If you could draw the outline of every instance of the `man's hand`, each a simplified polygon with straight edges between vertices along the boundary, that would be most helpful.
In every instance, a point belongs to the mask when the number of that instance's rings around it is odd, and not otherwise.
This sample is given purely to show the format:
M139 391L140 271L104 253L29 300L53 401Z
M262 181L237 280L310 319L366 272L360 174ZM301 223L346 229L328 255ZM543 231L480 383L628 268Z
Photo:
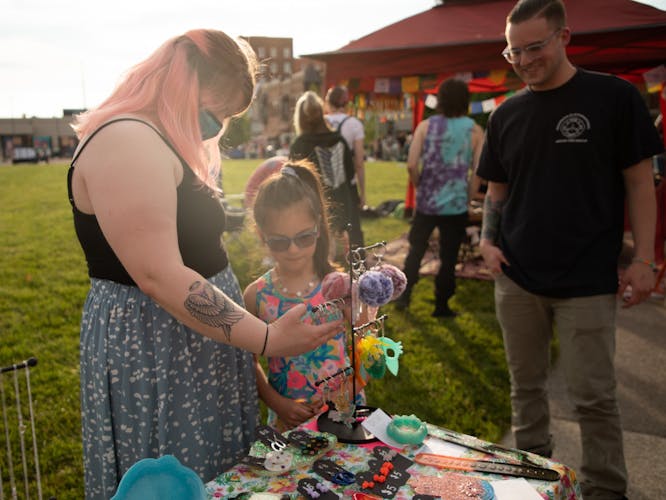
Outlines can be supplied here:
M509 264L500 248L487 239L481 239L479 247L482 256L486 265L490 271L491 275L496 276L502 273L501 263L502 263L508 266Z
M633 262L626 270L620 280L618 289L617 296L623 300L622 308L628 308L640 303L649 297L656 281L653 270L648 264L641 262ZM630 286L630 291L627 290Z

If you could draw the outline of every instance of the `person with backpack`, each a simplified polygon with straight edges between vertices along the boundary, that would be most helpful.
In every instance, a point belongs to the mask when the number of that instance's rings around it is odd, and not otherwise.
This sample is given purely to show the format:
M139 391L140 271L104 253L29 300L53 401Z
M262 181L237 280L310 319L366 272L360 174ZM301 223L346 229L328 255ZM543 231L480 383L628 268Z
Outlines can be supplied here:
M324 116L330 127L338 131L345 140L351 151L354 165L354 176L352 183L354 187L352 194L356 199L358 206L362 209L366 206L365 183L365 152L364 145L365 135L363 123L357 118L347 114L346 107L349 99L347 88L340 86L335 86L328 90L325 100L325 108L327 112Z
M353 247L363 247L363 235L361 230L360 209L356 188L352 182L354 175L354 165L350 148L339 132L331 129L324 118L323 101L315 92L307 91L297 101L294 116L294 124L296 136L290 147L290 160L296 161L306 159L314 163L322 179L330 209L330 222L335 238L345 240Z

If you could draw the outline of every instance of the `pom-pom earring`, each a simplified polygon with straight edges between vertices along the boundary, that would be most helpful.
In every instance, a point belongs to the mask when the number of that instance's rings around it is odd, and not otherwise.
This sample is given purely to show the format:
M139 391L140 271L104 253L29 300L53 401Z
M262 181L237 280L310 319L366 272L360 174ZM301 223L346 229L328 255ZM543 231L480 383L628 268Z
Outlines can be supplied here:
M390 300L395 300L405 291L407 284L407 279L405 274L398 268L392 264L382 263L374 268L375 270L380 272L387 276L391 279L393 286L393 293Z
M384 305L390 301L394 291L392 279L381 272L371 270L362 274L358 280L359 292L359 297L361 301L370 306L378 307Z
M321 288L323 297L328 301L336 299L346 299L351 296L350 276L346 273L338 271L333 271L335 272L328 273L322 280Z

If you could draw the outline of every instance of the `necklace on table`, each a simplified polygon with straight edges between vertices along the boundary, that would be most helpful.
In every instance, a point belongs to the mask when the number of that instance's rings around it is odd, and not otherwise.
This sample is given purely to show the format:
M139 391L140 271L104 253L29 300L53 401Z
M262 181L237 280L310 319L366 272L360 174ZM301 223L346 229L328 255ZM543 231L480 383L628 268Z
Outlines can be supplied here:
M288 287L284 286L276 269L273 270L274 278L274 284L280 291L284 295L288 295L295 296L299 298L306 296L314 289L318 281L316 276L309 280L305 288L300 290L292 291Z

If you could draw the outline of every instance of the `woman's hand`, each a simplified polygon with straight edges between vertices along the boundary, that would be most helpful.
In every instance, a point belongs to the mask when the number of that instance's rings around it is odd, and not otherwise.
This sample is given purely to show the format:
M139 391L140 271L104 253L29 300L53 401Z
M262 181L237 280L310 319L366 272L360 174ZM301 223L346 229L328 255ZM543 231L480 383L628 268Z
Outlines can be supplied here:
M270 326L265 352L265 356L292 356L311 351L340 333L344 328L343 320L339 319L318 325L300 319L305 315L307 310L305 304L298 304L274 322Z

